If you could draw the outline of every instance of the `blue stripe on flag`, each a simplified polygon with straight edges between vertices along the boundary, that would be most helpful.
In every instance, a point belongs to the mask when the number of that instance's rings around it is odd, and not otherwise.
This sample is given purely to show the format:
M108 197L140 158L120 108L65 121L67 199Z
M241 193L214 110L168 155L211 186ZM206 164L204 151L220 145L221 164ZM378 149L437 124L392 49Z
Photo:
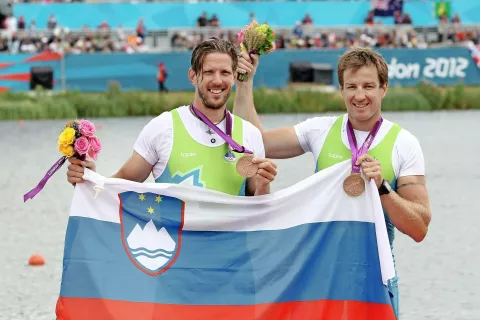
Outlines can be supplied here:
M351 300L389 304L388 293L382 283L375 233L374 223L347 221L327 222L303 225L282 230L239 232L213 232L183 231L181 249L178 258L171 268L159 275L153 277L143 272L132 263L123 247L120 224L79 217L70 217L65 244L63 279L61 289L61 297L83 297L176 304L223 305L242 305L274 302L307 301L320 299Z

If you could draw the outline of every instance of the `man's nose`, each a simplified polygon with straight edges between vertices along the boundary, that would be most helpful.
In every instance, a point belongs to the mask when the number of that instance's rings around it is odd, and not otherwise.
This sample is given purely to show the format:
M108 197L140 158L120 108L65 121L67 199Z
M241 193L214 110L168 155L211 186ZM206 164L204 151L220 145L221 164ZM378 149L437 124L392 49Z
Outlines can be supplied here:
M360 101L364 100L366 96L364 90L360 88L356 90L355 95L355 99Z
M214 75L213 82L217 84L222 82L221 78L220 73L215 73Z

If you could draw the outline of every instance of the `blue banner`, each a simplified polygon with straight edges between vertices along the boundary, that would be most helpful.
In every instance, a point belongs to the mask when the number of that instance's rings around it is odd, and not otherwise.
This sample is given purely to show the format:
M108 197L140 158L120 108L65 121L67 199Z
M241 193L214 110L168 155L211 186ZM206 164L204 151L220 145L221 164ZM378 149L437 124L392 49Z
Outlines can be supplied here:
M156 75L158 63L164 62L169 76L165 84L170 91L186 91L195 89L188 80L187 74L190 64L190 52L178 53L146 54L91 54L69 55L65 58L65 81L67 89L91 92L100 92L106 90L110 81L117 81L123 90L137 90L154 91L158 90ZM385 49L379 50L389 65L389 78L390 86L415 86L420 81L425 80L441 85L453 85L462 82L466 85L480 85L480 69L475 62L471 52L468 48L447 48L443 49ZM338 86L337 63L344 50L279 50L262 57L254 82L255 87L282 88L288 86L290 64L297 62L319 63L330 66L333 85ZM27 91L29 87L29 74L31 66L51 66L54 72L55 90L61 89L62 70L60 61L51 56L13 55L0 55L0 90ZM42 61L42 58L51 58L51 61Z

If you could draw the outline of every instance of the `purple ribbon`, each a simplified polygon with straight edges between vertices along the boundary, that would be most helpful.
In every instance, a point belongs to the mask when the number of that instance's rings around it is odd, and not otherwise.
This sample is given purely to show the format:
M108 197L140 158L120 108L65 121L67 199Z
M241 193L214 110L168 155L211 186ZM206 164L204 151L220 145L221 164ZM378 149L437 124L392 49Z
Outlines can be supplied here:
M33 199L43 188L47 182L53 175L65 162L67 158L65 155L58 160L56 162L47 172L43 178L36 187L24 195L24 202L25 202L29 199Z
M253 59L251 58L251 54L256 54L257 50L258 49L253 49L249 51L248 54L250 58L252 61L253 64Z
M232 118L227 108L225 108L226 128L226 134L215 125L204 115L191 103L191 107L195 115L198 117L221 137L225 140L232 150L239 153L244 153L253 154L253 152L247 149L236 142L231 138L232 134Z
M353 128L349 119L347 122L347 134L349 142L352 155L352 172L359 173L360 171L360 166L357 166L356 163L357 159L366 153L371 145L384 119L380 117L368 135L360 149L357 148L357 143Z

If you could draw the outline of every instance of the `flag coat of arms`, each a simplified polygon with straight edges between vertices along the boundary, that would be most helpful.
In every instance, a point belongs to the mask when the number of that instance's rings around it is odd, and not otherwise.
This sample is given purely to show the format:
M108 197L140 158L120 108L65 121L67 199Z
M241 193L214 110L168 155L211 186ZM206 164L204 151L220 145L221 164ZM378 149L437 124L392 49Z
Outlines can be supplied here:
M349 197L343 190L343 180L350 174L351 164L349 160L317 173L289 188L261 197L237 197L194 186L154 183L140 183L104 177L87 169L84 176L86 182L75 187L66 234L61 286L56 308L57 319L67 320L86 319L92 320L215 319L241 320L250 319L380 319L384 320L395 319L387 283L395 274L381 203L374 182L367 183L366 191L359 197Z

